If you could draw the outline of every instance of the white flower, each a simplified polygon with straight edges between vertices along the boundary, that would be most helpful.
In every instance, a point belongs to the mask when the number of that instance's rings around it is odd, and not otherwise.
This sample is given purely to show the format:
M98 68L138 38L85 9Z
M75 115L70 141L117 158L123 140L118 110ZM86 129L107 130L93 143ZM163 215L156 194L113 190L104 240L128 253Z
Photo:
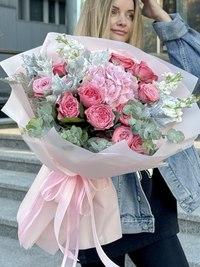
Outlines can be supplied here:
M184 108L190 108L192 105L193 104L197 102L198 100L198 98L196 96L192 95L190 96L185 99L180 100L179 105L179 107Z
M182 120L183 111L182 110L178 105L177 103L171 100L168 99L163 101L164 103L164 104L162 108L164 114L169 117L173 119L173 121L177 122L181 122Z
M182 121L182 117L183 113L181 109L175 109L167 108L163 108L164 114L169 117L173 118L173 121L177 122L181 122Z
M182 79L182 76L180 72L179 72L176 74L174 74L170 72L165 73L161 75L165 78L164 80L160 82L156 82L156 80L154 83L160 90L161 91L166 94L169 95L178 87L178 85Z
M61 34L63 35L57 35L59 36L55 39L60 43L65 44L65 46L61 48L60 47L57 51L60 55L61 56L65 58L69 61L70 60L72 60L79 56L84 49L85 49L84 45L79 42L76 40L67 38L65 34Z

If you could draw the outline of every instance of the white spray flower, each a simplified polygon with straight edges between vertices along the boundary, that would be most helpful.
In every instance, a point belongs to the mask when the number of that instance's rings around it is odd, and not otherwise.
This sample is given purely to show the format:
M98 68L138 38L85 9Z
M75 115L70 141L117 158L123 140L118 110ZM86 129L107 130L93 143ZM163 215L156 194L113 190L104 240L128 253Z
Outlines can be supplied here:
M65 58L69 61L70 60L72 60L79 56L80 56L81 52L84 51L85 48L83 44L79 43L78 41L73 39L67 38L65 34L60 34L62 35L58 35L58 37L56 39L58 42L64 44L64 47L57 49L57 53L58 52L60 56Z
M163 113L167 116L173 119L172 120L172 121L179 122L183 121L182 120L183 111L182 110L179 106L177 102L176 104L174 101L167 99L165 101L164 99L164 104L162 108L163 109Z
M160 82L156 82L156 80L154 83L160 90L162 92L168 95L169 95L175 90L182 79L182 74L179 72L175 74L170 72L165 72L165 73L161 75L164 77L164 80Z

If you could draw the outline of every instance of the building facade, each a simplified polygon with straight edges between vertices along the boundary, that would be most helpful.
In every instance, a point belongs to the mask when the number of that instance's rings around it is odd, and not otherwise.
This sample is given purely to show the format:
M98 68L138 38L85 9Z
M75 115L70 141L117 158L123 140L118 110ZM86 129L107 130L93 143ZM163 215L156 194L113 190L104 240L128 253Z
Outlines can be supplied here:
M0 0L0 61L4 56L1 55L6 52L11 53L16 53L27 50L42 44L43 41L47 33L51 31L68 33L72 34L75 25L80 12L81 4L84 0ZM195 29L200 30L200 0L159 0L160 4L170 13L179 12L188 22ZM152 34L151 25L151 21L144 19L144 28L148 30L144 32L144 41L149 40L149 36L146 35L146 32L150 32L152 41L152 45L144 46L145 52L152 52L156 53L157 46L155 43L157 38Z
M33 48L41 45L43 42L48 32L72 33L77 20L77 16L79 15L81 0L0 0L0 61L16 54ZM4 83L0 81L0 110L6 101L10 93L10 87ZM0 69L0 77L5 77L6 75L2 69ZM5 115L0 111L0 118Z
M75 23L77 14L78 14L77 9L81 9L77 4L81 1L63 0L0 0L0 50L5 52L11 53L24 51L42 44L43 41L47 33L51 31L58 32L72 33L73 23Z

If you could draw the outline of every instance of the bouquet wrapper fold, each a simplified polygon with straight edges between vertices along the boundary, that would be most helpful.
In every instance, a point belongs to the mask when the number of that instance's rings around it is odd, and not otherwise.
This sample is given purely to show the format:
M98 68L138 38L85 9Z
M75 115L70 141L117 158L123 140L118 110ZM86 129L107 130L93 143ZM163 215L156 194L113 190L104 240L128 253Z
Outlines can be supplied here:
M174 154L191 146L200 131L199 117L200 113L198 106L194 104L191 108L184 111L182 122L175 124L174 128L183 132L186 140L180 144L172 144L165 140L161 142L155 154L151 156L139 154L131 150L124 140L98 153L94 153L72 144L61 138L57 131L53 128L43 137L39 139L33 138L27 135L23 135L24 140L42 163L41 169L21 204L17 218L19 226L19 237L21 245L28 248L36 243L43 249L54 255L59 248L64 254L62 266L66 264L68 258L74 262L70 266L74 266L78 255L78 249L84 249L96 247L98 253L105 266L113 267L117 265L110 261L101 248L101 245L110 243L122 237L118 204L115 189L109 177L156 167L164 166L164 160ZM159 77L165 72L181 72L184 78L181 84L174 93L178 98L184 98L190 95L198 81L196 77L174 66L125 43L102 39L89 37L67 36L79 41L88 49L94 51L107 49L146 62ZM13 84L10 98L1 110L15 121L21 130L34 115L25 92L20 84ZM56 51L58 44L55 40L59 33L49 33L42 46L25 52L28 55L45 55L49 58L56 61L57 57ZM9 76L14 75L22 66L21 54L2 61L0 64Z

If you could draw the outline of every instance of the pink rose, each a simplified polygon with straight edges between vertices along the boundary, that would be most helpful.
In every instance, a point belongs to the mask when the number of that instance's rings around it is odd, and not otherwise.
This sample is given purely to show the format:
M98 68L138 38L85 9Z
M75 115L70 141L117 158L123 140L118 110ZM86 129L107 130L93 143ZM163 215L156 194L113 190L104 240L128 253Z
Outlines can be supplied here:
M88 108L93 105L97 105L103 103L104 101L103 93L101 89L100 89L96 86L92 84L88 83L85 84L78 88L78 93L80 97L80 100L86 108Z
M93 125L96 130L103 130L111 128L114 124L114 122L115 116L110 106L108 105L100 104L98 105L90 106L89 108L85 110L86 118L87 116L87 121L92 125Z
M157 88L157 87L152 84L147 84L143 83L145 84L141 84L138 92L138 96L140 100L144 103L149 103L158 101L160 97L160 92Z
M33 81L33 88L34 94L36 97L40 97L44 95L49 91L51 90L51 88L52 80L50 76L46 76L46 77L39 78Z
M144 62L142 60L140 64L135 64L130 70L131 73L137 77L138 77L139 80L143 82L150 83L154 80L157 80L158 78L158 76L153 73L152 69L148 67L148 65Z
M119 105L116 107L117 112L121 115L120 116L119 121L123 124L127 126L129 126L129 120L131 119L131 115L127 115L123 113L123 110L124 106L128 103L124 103Z
M73 93L67 92L66 92L62 98L58 101L59 107L57 108L58 114L58 119L60 120L66 117L78 117L80 112L79 111L79 103L77 99L71 94Z
M124 126L120 126L115 129L112 137L112 141L115 142L119 142L123 140L127 140L126 141L129 147L132 143L132 141L133 135L129 127Z
M147 152L147 149L143 147L142 146L143 142L142 138L138 135L133 135L132 137L132 141L130 145L130 148L135 151L139 153L143 153Z
M62 63L54 64L53 67L53 72L55 76L56 74L60 77L62 77L66 75L67 73L66 66L66 62Z
M115 65L119 65L123 66L125 70L127 70L131 68L132 68L135 63L131 58L128 58L124 56L114 53L111 54L110 62L111 62Z

